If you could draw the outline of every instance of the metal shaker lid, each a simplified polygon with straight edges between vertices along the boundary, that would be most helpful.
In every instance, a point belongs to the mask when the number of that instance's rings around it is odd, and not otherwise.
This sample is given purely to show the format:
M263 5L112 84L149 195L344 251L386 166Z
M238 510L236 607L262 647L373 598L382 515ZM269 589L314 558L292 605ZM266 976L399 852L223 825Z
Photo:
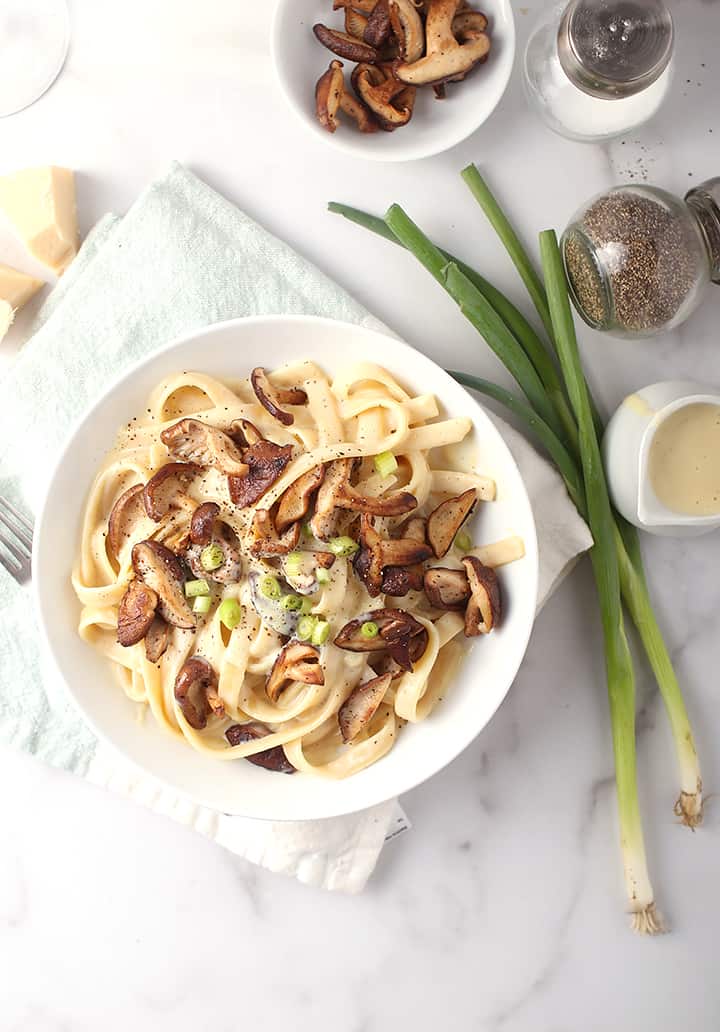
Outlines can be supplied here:
M661 0L572 0L564 11L558 32L558 54L563 69L573 83L588 94L605 99L628 97L645 89L661 75L669 63L673 48L673 24L670 12Z

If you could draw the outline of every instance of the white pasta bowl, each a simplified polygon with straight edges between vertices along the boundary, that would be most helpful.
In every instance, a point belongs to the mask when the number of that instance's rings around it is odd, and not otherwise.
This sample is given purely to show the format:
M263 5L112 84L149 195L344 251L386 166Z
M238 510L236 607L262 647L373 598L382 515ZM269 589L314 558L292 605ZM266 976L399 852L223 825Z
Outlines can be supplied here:
M473 0L472 7L484 11L489 21L491 48L487 61L474 69L465 81L448 85L446 100L435 100L431 86L418 90L414 111L409 124L392 132L360 133L347 116L341 115L341 123L333 134L319 124L315 111L315 84L336 56L317 41L312 30L317 22L339 29L343 29L343 11L332 11L332 0L278 0L272 29L271 44L276 77L287 103L298 118L320 139L350 154L370 160L394 162L424 158L444 151L466 139L488 119L504 94L512 71L515 49L515 28L510 0ZM353 62L343 59L345 79L349 89Z
M148 774L199 803L225 813L277 820L319 819L358 811L410 790L448 764L481 732L505 697L523 658L533 623L537 591L538 557L533 514L519 471L505 443L482 408L438 366L403 342L361 327L318 318L277 316L242 319L211 326L174 342L126 372L85 414L64 446L52 474L37 523L33 561L33 583L40 628L52 664L87 723L99 737ZM303 356L315 361L332 375L355 356L380 363L413 393L435 393L444 415L467 415L473 422L472 440L477 470L495 479L498 500L483 504L474 522L475 543L489 543L515 534L524 538L526 557L502 568L500 576L505 605L503 625L484 638L474 639L449 691L426 720L406 727L392 750L377 763L345 780L330 780L303 774L287 776L269 772L242 759L224 762L199 753L155 724L151 717L138 721L138 706L124 695L106 660L77 635L80 607L71 585L71 571L79 546L82 512L96 469L113 443L117 431L165 376L191 368L219 378L240 379L258 364L271 369Z

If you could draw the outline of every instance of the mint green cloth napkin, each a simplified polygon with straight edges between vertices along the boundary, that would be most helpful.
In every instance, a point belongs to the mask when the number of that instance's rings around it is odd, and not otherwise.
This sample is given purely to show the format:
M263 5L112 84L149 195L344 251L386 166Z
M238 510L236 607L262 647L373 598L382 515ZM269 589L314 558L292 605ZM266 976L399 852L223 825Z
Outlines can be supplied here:
M35 512L60 443L88 405L128 366L175 337L224 319L257 314L316 314L383 330L384 326L327 277L178 164L145 191L123 219L108 215L99 222L40 312L34 332L0 386L0 410L6 431L0 435L0 494L29 513ZM130 766L91 734L53 676L44 677L29 589L19 587L0 566L0 741L25 750L53 765L73 771L190 826L250 861L329 889L360 891L371 873L384 841L406 827L405 817L393 801L360 814L328 821L273 823L230 817L194 805ZM534 502L541 556L541 602L591 540L555 472L511 429L502 427Z

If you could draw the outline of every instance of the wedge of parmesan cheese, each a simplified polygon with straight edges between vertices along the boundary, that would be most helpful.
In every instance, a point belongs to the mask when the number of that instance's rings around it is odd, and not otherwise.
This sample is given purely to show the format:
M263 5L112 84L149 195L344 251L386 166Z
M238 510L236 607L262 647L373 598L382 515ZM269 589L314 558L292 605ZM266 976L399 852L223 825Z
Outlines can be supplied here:
M78 251L78 238L74 175L71 170L52 166L23 170L0 178L0 206L14 226L31 254L58 274L62 273Z
M15 311L20 309L44 286L43 281L25 274L9 266L0 264L0 299L10 304Z
M11 326L14 319L14 308L6 301L0 299L0 341L1 341Z

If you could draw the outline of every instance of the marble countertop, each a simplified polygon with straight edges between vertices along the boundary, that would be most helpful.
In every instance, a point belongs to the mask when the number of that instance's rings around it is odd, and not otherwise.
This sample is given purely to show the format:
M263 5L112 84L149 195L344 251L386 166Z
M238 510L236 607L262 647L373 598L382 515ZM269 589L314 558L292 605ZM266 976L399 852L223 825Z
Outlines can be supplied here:
M373 1032L399 1027L484 1032L715 1031L720 1025L716 940L720 906L717 878L720 836L717 804L709 801L705 825L693 836L672 817L676 775L666 719L653 683L640 663L639 765L647 845L657 900L672 925L672 934L649 941L632 936L623 907L603 658L591 579L584 563L540 614L520 676L491 724L454 764L402 800L415 828L388 846L363 896L325 895L250 866L183 828L18 754L0 751L0 1027L8 1032L233 1031L240 1028ZM528 113L517 73L494 116L475 136L443 156L407 165L364 165L324 146L291 117L275 87L267 43L273 4L191 0L71 0L74 44L63 76L42 102L0 124L2 170L50 162L77 168L81 224L84 232L106 211L123 212L146 183L176 157L323 268L405 338L445 364L502 378L496 364L446 298L403 256L324 213L333 197L379 211L399 200L430 230L517 295L515 276L457 176L468 160L478 161L528 235L548 225L562 226L587 196L618 181L647 179L676 192L720 171L719 63L720 2L678 0L678 70L671 99L652 125L606 146L585 146L556 138ZM718 536L692 541L646 540L650 581L694 721L708 792L720 785ZM582 332L588 371L607 410L633 389L659 379L693 376L720 385L719 296L713 296L680 331L652 342L629 344ZM541 0L525 0L515 9L521 48ZM2 349L5 362L26 334L32 313L23 314ZM28 262L2 231L0 261Z

